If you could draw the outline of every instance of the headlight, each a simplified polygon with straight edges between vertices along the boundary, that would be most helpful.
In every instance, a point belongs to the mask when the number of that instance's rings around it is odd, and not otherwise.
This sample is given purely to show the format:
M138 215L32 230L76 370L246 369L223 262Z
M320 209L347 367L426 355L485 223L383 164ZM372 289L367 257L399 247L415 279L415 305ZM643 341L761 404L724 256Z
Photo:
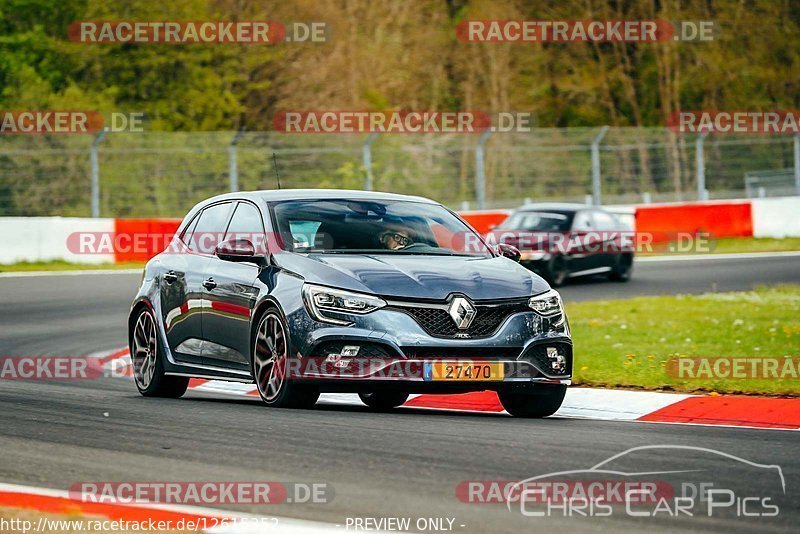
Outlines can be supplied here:
M303 286L303 297L307 308L312 317L319 321L342 325L347 325L351 322L335 316L338 314L366 314L386 306L386 302L382 299L375 296L319 286L307 284Z
M528 303L529 307L539 314L545 317L552 317L563 313L560 295L557 291L552 289L542 294L532 297Z
M543 251L531 251L527 252L521 252L521 261L532 261L549 260L552 255L548 253Z

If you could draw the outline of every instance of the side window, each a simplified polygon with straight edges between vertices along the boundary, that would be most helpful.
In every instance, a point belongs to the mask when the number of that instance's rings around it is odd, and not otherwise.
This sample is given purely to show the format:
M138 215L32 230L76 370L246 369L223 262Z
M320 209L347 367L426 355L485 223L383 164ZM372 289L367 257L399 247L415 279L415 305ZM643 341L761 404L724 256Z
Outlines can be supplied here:
M221 203L207 208L200 214L199 219L195 226L188 246L193 251L205 254L213 254L217 244L220 242L225 232L231 207L231 202Z
M180 238L182 242L188 245L190 244L193 233L196 226L199 220L199 215L195 215L195 216L189 223L182 233Z
M588 231L593 229L592 221L590 212L586 211L579 211L575 216L573 224L573 230L578 231Z
M608 213L600 211L595 211L594 214L595 230L606 231L614 230L618 225L616 221L612 215Z
M258 240L262 239L264 231L260 213L258 209L250 203L244 202L239 202L236 208L224 238L228 239L237 237L247 239L254 243Z

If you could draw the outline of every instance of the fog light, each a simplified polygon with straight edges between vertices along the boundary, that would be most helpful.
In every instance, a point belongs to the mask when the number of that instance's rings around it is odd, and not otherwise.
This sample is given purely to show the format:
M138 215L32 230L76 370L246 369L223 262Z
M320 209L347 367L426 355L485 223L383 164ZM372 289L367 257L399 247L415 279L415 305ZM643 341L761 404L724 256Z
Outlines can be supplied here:
M354 357L358 355L360 348L359 346L344 346L341 351L341 356L346 357Z
M558 373L563 373L566 369L566 359L563 355L559 354L557 347L546 347L546 355L549 361L552 370Z

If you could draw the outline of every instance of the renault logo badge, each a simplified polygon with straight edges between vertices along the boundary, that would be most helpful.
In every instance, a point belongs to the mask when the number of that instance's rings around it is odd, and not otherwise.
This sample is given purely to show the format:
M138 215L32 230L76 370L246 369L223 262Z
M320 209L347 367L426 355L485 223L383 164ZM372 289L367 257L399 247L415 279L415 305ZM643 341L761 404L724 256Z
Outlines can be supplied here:
M463 297L457 297L451 301L448 311L451 317L454 321L458 329L464 330L469 328L476 315L476 310L473 304L467 299Z

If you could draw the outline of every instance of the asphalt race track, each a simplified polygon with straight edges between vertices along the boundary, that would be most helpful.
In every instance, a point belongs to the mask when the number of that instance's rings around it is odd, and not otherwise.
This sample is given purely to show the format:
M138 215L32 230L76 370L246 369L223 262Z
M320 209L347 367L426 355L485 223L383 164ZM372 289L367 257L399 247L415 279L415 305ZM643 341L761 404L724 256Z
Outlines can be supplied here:
M552 418L540 421L518 420L499 415L459 414L405 408L390 414L373 414L362 408L326 405L310 411L266 409L255 399L190 392L180 401L140 398L131 382L123 379L104 379L64 382L0 381L0 481L65 490L76 481L257 480L332 484L336 496L330 504L287 504L270 507L233 507L262 514L317 520L344 526L347 517L453 517L455 532L519 532L545 528L557 531L610 531L625 527L665 532L675 529L794 531L800 516L800 459L797 454L800 438L798 432ZM786 499L777 518L691 517L630 518L622 514L607 518L555 517L533 519L499 505L465 504L456 498L456 486L464 480L518 480L545 473L588 468L633 446L669 444L708 447L761 464L780 465L786 480ZM141 276L137 274L113 274L0 277L0 356L83 355L125 346L127 309ZM637 264L633 280L627 284L579 281L562 288L565 301L631 297L635 295L740 290L763 284L800 282L800 255L756 258L644 262ZM743 479L727 462L717 458L703 465L723 487L727 482L745 484L747 494L758 496L773 482L757 475ZM690 469L677 453L674 458L659 458L673 469ZM653 462L642 456L635 470L646 473Z

